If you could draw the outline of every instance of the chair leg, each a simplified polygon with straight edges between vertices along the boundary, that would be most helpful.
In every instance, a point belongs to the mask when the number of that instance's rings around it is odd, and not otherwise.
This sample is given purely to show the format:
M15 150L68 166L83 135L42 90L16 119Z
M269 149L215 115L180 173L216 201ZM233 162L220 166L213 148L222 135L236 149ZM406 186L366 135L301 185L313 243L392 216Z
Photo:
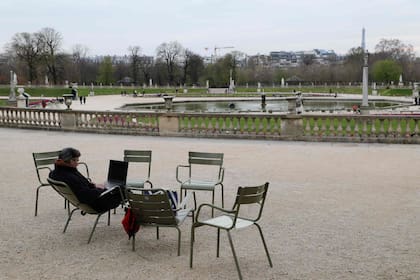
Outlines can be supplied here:
M158 240L159 238L159 227L156 227L156 234Z
M197 203L195 191L193 191L194 205L194 210L197 210Z
M193 224L191 228L191 232L190 245L190 268L194 267L193 266L193 245L195 241L195 225Z
M69 216L71 212L71 208L70 203L67 199L66 201L67 205L67 210Z
M135 235L137 234L134 234L132 238L133 238L132 243L132 251L135 251Z
M65 225L64 230L63 228L63 233L65 233L69 223L73 214L77 209L78 211L78 208L73 209L70 213L69 212L68 218Z
M212 203L214 206L214 188L212 191ZM214 208L212 208L212 219L214 216Z
M222 183L220 184L221 186L221 190L222 204L222 208L224 208L224 187Z
M239 266L239 265L235 251L231 236L229 231L227 231L227 233L228 237L232 252L235 262L236 267L238 272L239 278L240 279L242 280L242 277L241 272Z
M42 186L38 186L40 187L37 187L36 193L36 197L35 210L35 216L37 216L38 206L39 191Z
M217 257L219 257L220 240L220 228L217 228Z
M99 219L100 218L102 214L99 214L96 219L93 227L91 232L87 243L89 244L90 242L94 232Z
M259 231L264 247L266 254L271 268L272 267L273 267L270 255L269 256L269 252L265 241L261 227L256 223L254 223L257 227Z
M177 226L176 228L178 231L178 256L180 256L181 239L181 231Z
M110 220L111 212L110 214L111 210L109 210L108 213L108 218L107 225L110 226ZM115 213L115 207L114 209L114 215Z

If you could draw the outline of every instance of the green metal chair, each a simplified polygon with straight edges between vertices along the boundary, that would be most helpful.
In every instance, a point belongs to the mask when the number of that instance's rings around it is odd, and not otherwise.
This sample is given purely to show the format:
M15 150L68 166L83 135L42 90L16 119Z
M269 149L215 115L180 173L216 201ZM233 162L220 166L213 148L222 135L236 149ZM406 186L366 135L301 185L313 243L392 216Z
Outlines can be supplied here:
M127 180L126 185L126 187L133 188L144 188L145 184L147 184L152 188L153 188L153 184L150 180L151 169L152 151L146 150L124 150L124 161L131 163L142 163L147 164L147 175L142 179L133 179ZM129 167L133 166L130 163Z
M220 237L220 229L226 230L237 270L239 275L239 278L242 279L242 277L234 247L231 236L230 231L234 229L241 229L249 226L254 225L258 228L270 266L271 268L273 266L261 228L257 222L261 217L264 205L269 183L262 184L264 185L253 187L239 187L237 193L235 202L233 206L232 210L226 210L210 204L201 204L198 209L195 220L196 220L191 229L190 258L190 268L193 268L193 245L195 241L195 228L203 226L209 226L217 228L217 257L219 257ZM250 217L239 216L241 205L251 205L253 204L259 207L257 215ZM210 207L217 210L225 214L203 221L200 218L201 209Z
M93 215L97 215L87 243L90 243L91 240L99 219L104 213L108 213L108 220L107 224L110 225L110 210L108 210L103 212L99 212L95 210L88 205L80 202L71 189L65 182L59 181L49 178L46 179L52 187L63 197L72 205L75 207L69 214L64 228L62 233L65 233L74 212L80 210L82 215L89 214ZM120 186L116 186L102 193L101 196L105 195L110 192L118 188L120 191L120 193L123 200L123 196L119 187Z
M37 177L40 185L37 187L36 191L35 214L37 217L38 208L39 192L42 187L51 186L46 179L53 168L54 164L58 157L60 150L56 151L32 153L34 161ZM79 166L80 165L84 166L86 175L89 179L89 170L87 164L83 162L79 162ZM65 200L65 209L68 204Z
M126 197L129 207L134 215L135 215L136 223L141 226L152 226L156 227L157 240L159 237L159 227L172 227L177 229L178 233L178 256L180 255L181 237L181 231L179 227L190 213L192 213L192 219L194 219L193 209L185 208L187 201L187 197L173 209L167 191L162 189L153 189L153 191L143 189L131 188L126 188ZM135 251L135 233L132 239L132 250Z
M215 187L219 185L221 188L221 197L222 207L224 207L224 192L223 187L224 172L223 161L224 153L191 152L190 152L189 151L188 165L178 165L176 169L176 180L182 185L180 186L181 192L180 192L182 198L183 190L186 194L187 190L200 191L212 191L212 204L214 204L214 197ZM181 173L181 169L188 169L188 178L183 180ZM194 209L197 208L196 196L194 192ZM208 177L204 179L205 174L210 174L215 177ZM215 168L215 172L211 172L211 167Z

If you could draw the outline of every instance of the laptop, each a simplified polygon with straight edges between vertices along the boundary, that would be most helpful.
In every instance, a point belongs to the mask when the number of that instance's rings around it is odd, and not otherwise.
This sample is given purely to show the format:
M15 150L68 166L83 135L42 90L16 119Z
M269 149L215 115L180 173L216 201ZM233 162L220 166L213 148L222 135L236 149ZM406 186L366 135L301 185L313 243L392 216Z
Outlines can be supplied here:
M128 162L115 160L110 160L109 162L108 175L107 180L104 185L107 189L117 185L122 187L126 185L127 174L128 170Z

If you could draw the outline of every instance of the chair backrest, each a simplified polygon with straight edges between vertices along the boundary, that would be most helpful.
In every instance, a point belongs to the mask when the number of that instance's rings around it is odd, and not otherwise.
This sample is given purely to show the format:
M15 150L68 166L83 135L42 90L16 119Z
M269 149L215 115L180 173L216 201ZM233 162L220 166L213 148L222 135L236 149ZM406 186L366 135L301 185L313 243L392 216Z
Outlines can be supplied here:
M236 215L238 215L241 205L246 205L255 204L259 206L259 210L256 218L250 219L248 220L258 221L261 217L268 189L269 183L267 182L264 184L259 186L249 187L238 187L237 193L233 209L238 211Z
M32 153L38 179L41 184L48 184L45 180L44 178L48 177L48 173L51 171L54 164L57 159L60 152L60 150L56 151L44 152L35 153ZM41 176L41 172L39 171L43 170L44 168L46 172L45 177Z
M189 157L188 162L190 166L189 172L189 176L191 177L193 172L192 171L193 167L191 166L196 165L195 170L201 169L197 166L213 166L217 168L218 178L221 179L223 175L222 173L223 165L223 159L224 155L223 153L219 153L197 152L189 152Z
M99 213L88 205L80 202L79 200L71 189L65 182L59 181L53 179L48 177L47 180L52 187L63 197L69 201L72 205L89 214L96 214Z
M148 165L148 178L150 177L151 169L152 151L148 150L124 150L124 161L129 162L134 162L147 163Z
M135 215L137 221L142 225L178 225L166 191L162 189L153 189L153 191L147 190L126 188L126 197L127 199L133 214Z
M216 165L222 167L223 165L223 160L224 154L222 153L217 153L197 152L189 152L189 164L210 165Z

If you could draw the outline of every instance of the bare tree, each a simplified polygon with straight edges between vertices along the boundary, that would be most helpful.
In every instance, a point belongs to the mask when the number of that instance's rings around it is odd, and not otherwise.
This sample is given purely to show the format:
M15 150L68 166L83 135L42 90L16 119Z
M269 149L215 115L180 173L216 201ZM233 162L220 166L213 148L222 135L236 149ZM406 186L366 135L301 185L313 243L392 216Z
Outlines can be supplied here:
M36 33L36 35L42 44L42 54L43 60L46 66L48 74L51 75L54 84L57 84L58 80L58 59L57 59L59 55L61 50L60 50L62 42L62 37L60 33L56 31L52 28L46 27L48 28L43 28L40 32Z
M345 58L343 66L345 74L345 76L343 76L341 80L347 82L349 82L360 81L362 77L362 70L363 64L364 50L360 47L352 47L348 52Z
M138 85L139 70L141 61L140 56L141 50L140 46L131 46L127 49L130 51L130 55L131 71L132 76L134 84Z
M189 49L185 49L183 53L182 71L181 83L182 85L186 83L187 81L188 69L189 71L192 56L193 54Z
M315 61L315 55L311 54L304 54L303 57L302 61L304 65L308 66L313 64Z
M389 59L397 61L402 67L402 72L406 79L410 80L414 80L415 78L414 61L415 63L415 53L412 45L409 44L407 45L402 42L398 39L381 39L379 43L375 47L376 54L375 55L376 60L384 60Z
M192 53L190 57L189 58L189 65L187 71L187 81L191 82L193 84L198 84L201 76L202 76L204 69L205 68L203 59L200 55Z
M103 61L101 63L99 69L99 73L98 82L99 82L105 85L108 85L114 82L114 77L113 79L114 71L114 66L113 68L112 60L110 56L105 56Z
M18 59L26 64L28 73L28 81L34 82L37 78L37 67L39 63L40 59L41 51L42 50L41 43L38 37L30 33L24 32L22 33L18 33L13 36L12 41L8 48L10 53L16 55Z
M86 68L85 70L85 65L87 62L87 56L89 51L87 47L83 45L79 44L77 44L73 46L72 51L72 59L74 71L74 76L75 80L79 82L79 83L82 82Z
M412 45L407 45L403 43L398 39L381 39L379 43L375 46L375 49L376 53L381 54L384 56L380 58L382 59L389 59L387 58L398 60L405 58L410 60L414 60L415 56Z
M153 62L153 57L141 56L140 59L140 70L142 71L143 77L143 82L146 83L147 83L152 76L152 73L154 69Z
M175 41L167 43L163 43L159 45L156 51L158 59L159 59L163 60L166 64L167 71L170 84L174 84L176 75L180 61L179 61L184 49L181 44Z

